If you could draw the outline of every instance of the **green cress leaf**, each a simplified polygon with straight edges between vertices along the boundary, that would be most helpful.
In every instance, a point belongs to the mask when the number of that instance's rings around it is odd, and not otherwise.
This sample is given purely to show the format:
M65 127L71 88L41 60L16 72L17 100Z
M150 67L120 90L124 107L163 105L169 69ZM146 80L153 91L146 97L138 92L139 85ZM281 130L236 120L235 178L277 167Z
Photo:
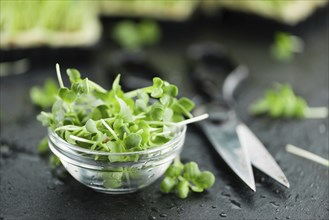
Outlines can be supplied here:
M130 149L134 148L139 147L142 141L142 137L140 135L136 134L129 134L124 140L125 145L126 149Z
M183 199L187 198L189 191L189 185L188 181L184 180L180 180L177 185L176 187L177 191L176 193L179 198Z
M51 167L54 169L60 166L61 166L61 162L59 158L55 155L51 155L50 158L49 162Z
M120 22L114 26L112 33L112 38L122 47L126 49L134 51L134 50L138 50L148 45L153 45L155 44L160 40L161 32L160 28L155 21L149 20L145 20L138 23L129 20L125 20Z
M63 87L65 88L60 88L58 94L60 98L64 101L68 103L70 103L76 100L77 96L76 93L75 93L67 88Z
M55 101L56 100L55 97L57 94L58 88L59 88L55 81L52 79L47 79L45 82L43 87L41 87L33 86L30 91L30 98L32 103L44 109L51 107L52 105Z
M151 20L144 20L137 25L138 29L138 32L140 40L144 45L151 45L155 44L159 41L161 33L161 31L159 27L155 21Z
M89 131L91 133L97 133L98 131L97 126L96 128L96 123L91 119L89 119L86 124L85 126L87 131Z
M103 186L106 188L117 188L121 186L122 184L122 182L123 172L108 172L110 171L102 173L102 176L104 180Z
M121 22L114 26L112 34L112 37L120 46L129 50L136 50L140 48L141 46L141 40L139 36L138 35L138 31L136 25L131 21L127 20Z
M38 152L41 154L45 154L49 152L48 141L48 137L45 137L39 142L38 147Z
M173 165L170 165L168 169L166 171L165 175L171 177L176 178L181 175L184 168L184 165L183 164L179 165L171 164Z
M132 113L130 108L127 104L126 102L125 102L121 99L117 97L116 98L118 102L120 107L120 111L119 116L123 119L128 122L132 122L133 120L133 118Z
M205 189L213 186L214 182L215 182L215 178L213 174L212 173L208 171L203 171L205 172L201 172L196 178L192 180L195 185L201 188Z
M153 104L150 111L151 116L152 120L159 121L161 121L163 118L164 113L164 109L163 105L162 105L158 102L157 102Z
M186 163L184 167L184 178L187 180L192 180L196 178L200 173L200 171L198 165L194 162L188 162L190 163Z
M103 118L108 118L109 116L109 112L108 114L109 109L107 105L100 105L98 106L92 110L91 117L94 120L99 120Z
M199 193L204 191L204 188L198 186L190 185L191 190L194 192L198 192Z
M79 82L81 79L81 75L79 71L75 69L67 69L67 74L69 77L69 79L72 84L76 82Z
M160 185L160 188L161 192L165 193L169 193L169 192L173 191L173 190L176 185L176 180L173 178L169 176L166 176L163 180Z
M172 106L172 108L176 113L185 115L185 116L190 118L193 117L190 112L195 106L195 104L189 99L184 97L176 101Z

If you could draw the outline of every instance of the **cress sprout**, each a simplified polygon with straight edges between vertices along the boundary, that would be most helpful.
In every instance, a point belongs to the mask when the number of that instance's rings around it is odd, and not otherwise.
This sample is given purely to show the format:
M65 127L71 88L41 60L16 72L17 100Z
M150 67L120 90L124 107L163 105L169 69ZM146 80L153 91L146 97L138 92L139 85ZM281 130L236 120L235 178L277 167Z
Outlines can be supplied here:
M139 24L129 20L125 20L120 22L114 26L112 34L112 38L123 48L129 50L135 51L140 49L146 46L153 45L159 42L161 35L161 29L155 21L151 20L142 20Z
M303 51L303 46L304 48L303 41L298 37L285 32L277 32L274 37L274 41L270 48L270 50L272 57L279 61L286 62L291 61L293 58L295 53L299 53Z
M70 144L91 150L116 153L142 151L165 144L175 136L182 126L208 118L207 114L194 117L191 113L195 105L191 100L185 97L177 98L178 87L157 77L153 78L153 85L127 92L122 91L120 84L120 74L116 77L109 91L87 78L82 79L78 70L69 68L66 72L70 82L70 86L65 86L60 72L59 65L56 65L57 77L60 85L50 112L42 111L37 118L45 127L49 127L61 138ZM188 163L184 166L176 161L170 166L166 173L165 183L161 184L161 191L170 192L175 187L180 198L185 198L188 194L190 189L196 192L201 192L214 184L214 176L209 172L201 172L194 162ZM124 178L124 173L128 173L131 178L140 175L133 169L119 170L102 174L105 187L113 188L120 187ZM112 162L138 161L138 156L110 156L100 158ZM52 167L60 165L60 160L52 155L51 160ZM41 153L46 151L47 140L43 140L39 147ZM100 160L99 156L95 156L94 160Z
M275 84L273 89L268 89L262 97L251 104L249 110L251 114L256 115L267 114L274 118L323 118L327 117L328 113L328 109L325 107L309 107L307 103L304 99L300 97L295 95L291 86L287 84Z
M183 199L187 197L190 191L197 192L202 192L206 189L212 187L215 181L215 176L211 172L207 171L200 171L198 165L194 162L189 162L184 165L177 156L174 161L167 170L165 174L165 178L161 181L160 190L164 193L175 193L179 198Z

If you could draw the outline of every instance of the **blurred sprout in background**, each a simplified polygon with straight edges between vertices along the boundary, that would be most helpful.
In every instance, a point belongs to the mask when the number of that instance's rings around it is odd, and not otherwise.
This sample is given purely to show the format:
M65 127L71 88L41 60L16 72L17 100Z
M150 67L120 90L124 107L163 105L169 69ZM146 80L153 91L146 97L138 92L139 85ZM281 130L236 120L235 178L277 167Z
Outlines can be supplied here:
M157 43L160 39L161 33L161 29L155 21L149 20L144 20L138 23L128 20L120 22L114 27L112 35L113 39L123 48L125 49L134 51L139 50L145 46L153 45Z
M303 41L298 37L284 32L277 32L274 37L274 41L272 45L271 46L270 51L273 58L279 61L286 62L291 61L293 58L295 53L299 53L303 51L304 47Z
M236 10L255 14L282 22L288 24L293 25L306 18L318 7L326 5L327 0L291 0L287 1L279 0L240 1L226 0L129 0L121 1L117 0L105 1L83 1L67 0L63 1L45 0L38 0L28 1L19 0L11 1L0 1L1 10L0 17L0 43L1 49L24 48L45 45L56 47L71 46L86 46L95 44L99 40L101 33L101 28L99 15L108 16L138 17L176 21L182 21L187 19L192 16L197 9L201 9L205 13L211 11L215 13L222 9ZM151 23L131 24L127 21L115 30L114 39L123 47L136 50L137 49L157 41L158 35L154 24ZM118 39L123 37L128 39ZM141 33L144 31L149 33Z
M0 21L0 44L1 48L23 47L30 47L42 45L59 46L77 46L94 44L99 39L100 33L100 25L97 16L97 8L94 3L87 1L76 1L72 0L60 1L34 0L36 1L0 1L1 6Z

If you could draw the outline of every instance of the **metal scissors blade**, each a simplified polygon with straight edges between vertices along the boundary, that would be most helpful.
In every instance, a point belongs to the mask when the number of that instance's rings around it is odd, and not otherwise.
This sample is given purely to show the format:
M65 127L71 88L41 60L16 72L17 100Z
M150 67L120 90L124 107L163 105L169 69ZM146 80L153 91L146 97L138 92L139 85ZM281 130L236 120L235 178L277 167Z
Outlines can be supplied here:
M232 115L230 120L226 123L220 126L215 124L210 121L205 121L200 124L204 132L214 147L216 151L220 154L223 159L236 174L238 176L254 191L256 191L254 177L251 165L251 162L249 158L249 154L245 146L240 144L239 139L235 130L236 126L240 123L236 117Z
M244 124L240 124L236 127L236 131L240 141L241 145L247 149L252 165L264 173L283 185L288 188L290 187L289 182L283 172L279 166L270 154L265 147L250 129Z

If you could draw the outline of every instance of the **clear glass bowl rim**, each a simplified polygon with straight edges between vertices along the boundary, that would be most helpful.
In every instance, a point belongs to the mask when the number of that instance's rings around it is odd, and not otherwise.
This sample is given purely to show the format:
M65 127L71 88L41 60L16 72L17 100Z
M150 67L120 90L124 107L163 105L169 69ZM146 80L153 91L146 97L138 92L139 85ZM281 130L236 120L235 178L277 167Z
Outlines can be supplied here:
M180 128L180 129L179 133L172 139L166 143L146 150L129 152L117 153L115 153L100 151L91 150L76 146L65 141L60 137L50 128L48 128L48 136L49 138L53 138L58 142L60 142L56 145L66 151L68 150L79 151L77 152L85 153L93 155L110 156L132 156L137 154L139 155L148 154L163 150L171 146L176 142L178 142L181 138L185 136L187 126L185 125Z

